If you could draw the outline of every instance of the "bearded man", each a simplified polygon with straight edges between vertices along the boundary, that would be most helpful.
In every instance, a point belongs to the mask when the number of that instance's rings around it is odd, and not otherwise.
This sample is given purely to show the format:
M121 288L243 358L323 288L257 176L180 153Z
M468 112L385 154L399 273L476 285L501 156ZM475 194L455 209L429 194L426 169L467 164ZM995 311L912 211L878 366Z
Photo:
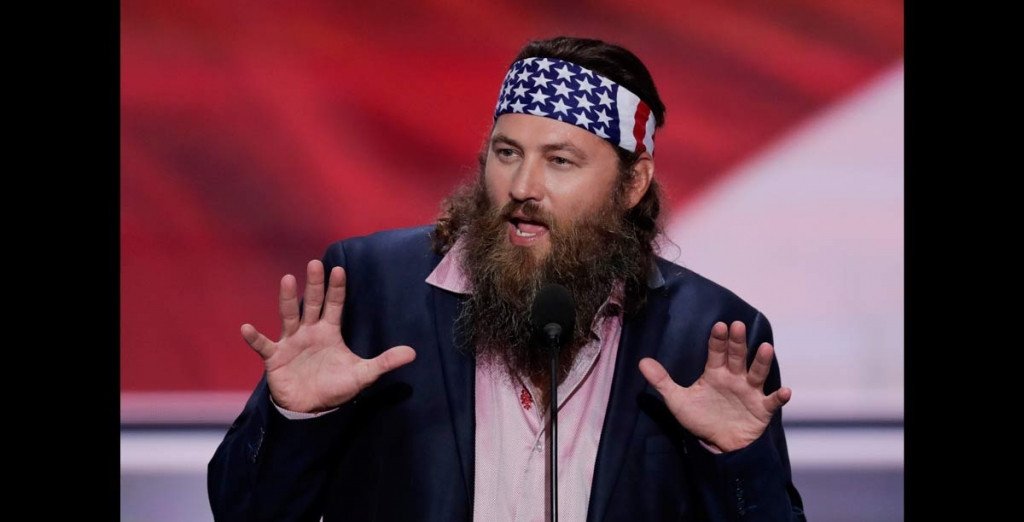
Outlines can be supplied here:
M660 204L654 164L654 131L663 125L665 109L646 66L627 49L597 40L562 37L528 43L513 61L500 90L491 134L480 155L478 176L452 193L435 225L383 232L332 243L321 260L308 263L301 300L295 276L283 276L280 286L281 337L275 343L246 323L241 336L264 361L264 376L213 456L207 474L212 513L217 521L299 520L464 521L646 521L805 520L800 496L793 484L780 410L793 393L781 385L770 324L762 314L727 289L657 256ZM551 385L551 355L535 343L530 307L540 288L561 284L576 304L570 343L558 352L555 390ZM557 407L557 448L551 448L550 412ZM553 479L558 511L549 510ZM558 470L551 477L552 450Z

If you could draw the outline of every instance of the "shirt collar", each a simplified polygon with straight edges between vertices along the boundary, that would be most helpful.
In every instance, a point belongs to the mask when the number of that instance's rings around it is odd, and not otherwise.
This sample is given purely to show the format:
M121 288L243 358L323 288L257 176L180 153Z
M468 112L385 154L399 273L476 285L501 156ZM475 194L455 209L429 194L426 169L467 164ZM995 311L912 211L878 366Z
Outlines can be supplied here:
M457 294L468 295L472 293L470 282L462 268L462 261L464 246L464 240L461 235L435 268L426 279L427 283L441 289L449 291Z

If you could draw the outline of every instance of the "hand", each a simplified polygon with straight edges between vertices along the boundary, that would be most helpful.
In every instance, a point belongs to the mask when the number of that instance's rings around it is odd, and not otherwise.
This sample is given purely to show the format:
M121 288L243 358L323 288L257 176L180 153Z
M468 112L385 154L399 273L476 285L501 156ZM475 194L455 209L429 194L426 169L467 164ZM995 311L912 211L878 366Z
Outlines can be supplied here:
M415 360L415 352L410 346L396 346L371 359L363 359L349 350L341 335L341 319L345 296L346 274L340 266L332 269L326 295L324 291L324 271L322 262L315 260L308 263L302 316L300 320L296 278L290 274L283 277L280 284L280 310L282 333L280 341L272 342L249 324L242 325L241 334L249 346L261 356L264 362L268 386L274 402L283 409L305 413L326 411L349 401L358 393L372 384L383 374Z
M723 321L713 326L708 345L708 356L704 372L692 386L684 387L675 383L661 364L653 359L645 358L639 364L640 371L648 381L663 397L670 411L681 425L700 439L726 452L743 448L759 437L767 427L774 413L792 398L792 390L782 387L768 396L764 395L763 387L773 359L773 346L767 342L760 345L748 372L746 365L747 348L744 323L737 321L729 329Z

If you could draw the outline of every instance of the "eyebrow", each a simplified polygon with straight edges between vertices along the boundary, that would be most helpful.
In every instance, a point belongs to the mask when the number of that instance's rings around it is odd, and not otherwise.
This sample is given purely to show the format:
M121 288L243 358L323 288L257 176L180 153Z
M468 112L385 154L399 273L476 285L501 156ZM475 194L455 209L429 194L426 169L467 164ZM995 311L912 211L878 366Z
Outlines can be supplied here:
M568 151L583 160L587 159L587 154L581 149L567 141L541 145L541 152L546 153L556 151ZM521 150L525 149L522 145L513 139L505 135L499 133L494 135L491 140L491 147L498 143L504 143Z

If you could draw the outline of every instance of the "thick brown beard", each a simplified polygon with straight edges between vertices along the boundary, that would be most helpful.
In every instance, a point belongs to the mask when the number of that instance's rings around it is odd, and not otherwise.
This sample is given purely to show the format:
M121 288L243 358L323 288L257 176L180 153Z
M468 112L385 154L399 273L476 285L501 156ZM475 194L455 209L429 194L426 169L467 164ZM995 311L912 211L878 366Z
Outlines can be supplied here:
M550 386L550 357L547 351L532 344L530 316L532 301L538 290L546 284L559 284L568 289L576 304L576 322L571 345L560 350L558 383L563 382L580 351L593 337L591 326L599 309L609 296L616 280L634 282L644 280L649 266L649 260L625 219L626 210L621 186L614 190L600 210L568 223L560 223L532 202L520 203L511 202L499 210L490 200L483 180L479 179L472 188L465 187L451 199L453 215L463 223L463 268L474 290L463 307L457 324L463 347L482 364L503 364L509 376L529 379L541 393L540 404L546 410ZM513 245L507 239L510 215L520 209L528 218L548 224L551 252L543 259L537 259L530 249ZM612 306L608 313L618 313Z

